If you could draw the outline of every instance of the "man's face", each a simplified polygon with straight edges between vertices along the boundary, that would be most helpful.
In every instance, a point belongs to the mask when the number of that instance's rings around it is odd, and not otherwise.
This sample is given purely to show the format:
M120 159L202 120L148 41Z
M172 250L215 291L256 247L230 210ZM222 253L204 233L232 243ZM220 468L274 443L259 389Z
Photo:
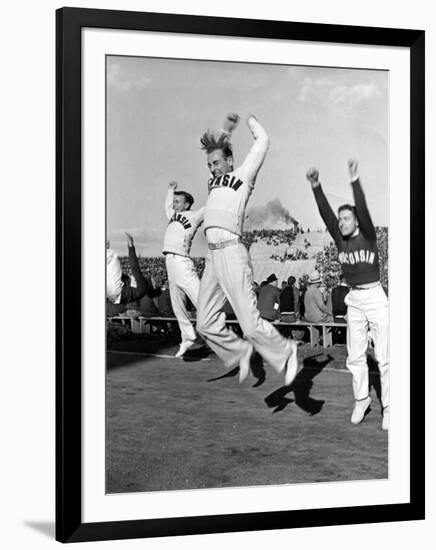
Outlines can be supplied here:
M341 233L343 237L348 237L352 235L356 230L358 226L357 220L352 211L346 209L340 211L338 220L339 224L339 228Z
M217 177L232 171L233 169L233 159L231 156L225 157L222 150L216 150L208 154L207 159L207 163L210 171L213 177Z
M174 195L173 200L173 208L175 212L180 212L185 211L189 209L189 205L185 200L185 199L184 195Z

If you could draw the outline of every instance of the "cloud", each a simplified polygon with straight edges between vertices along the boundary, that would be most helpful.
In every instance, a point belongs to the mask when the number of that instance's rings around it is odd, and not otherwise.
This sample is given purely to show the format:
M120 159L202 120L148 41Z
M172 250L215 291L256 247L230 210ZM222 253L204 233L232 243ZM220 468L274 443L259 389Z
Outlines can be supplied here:
M332 89L329 94L331 101L340 106L344 106L353 107L359 104L382 96L380 89L373 83L360 83L350 87L344 86L338 86Z
M122 67L120 63L114 62L109 62L107 68L107 80L108 86L114 88L120 92L127 92L133 89L141 90L148 86L152 82L152 78L142 70L138 71L137 69L133 70L129 70L129 68L125 66Z
M353 109L363 104L382 97L382 91L378 85L374 82L364 80L357 82L354 80L352 84L345 79L337 78L330 76L324 76L316 78L308 76L301 81L298 98L299 102L323 104L330 108L337 108L348 111Z

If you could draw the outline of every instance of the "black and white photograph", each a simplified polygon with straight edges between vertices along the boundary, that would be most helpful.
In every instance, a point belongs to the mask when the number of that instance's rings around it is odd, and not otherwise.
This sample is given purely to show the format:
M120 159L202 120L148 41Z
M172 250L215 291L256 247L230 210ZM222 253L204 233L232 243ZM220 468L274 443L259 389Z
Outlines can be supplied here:
M378 480L389 479L389 199L389 71L377 69L110 55L106 56L106 288L105 491L111 494Z
M433 275L435 232L432 138L436 120L432 107L436 46L431 4L333 0L205 3L198 0L118 0L33 3L26 0L3 6L2 51L2 260L2 511L1 548L48 550L62 543L103 543L105 549L213 550L232 549L364 550L384 548L406 550L436 539L435 401L432 347L436 289Z
M417 296L423 265L423 31L68 8L57 11L57 348L56 539L64 542L238 532L397 521L424 518L423 421L423 353L416 319L424 317Z

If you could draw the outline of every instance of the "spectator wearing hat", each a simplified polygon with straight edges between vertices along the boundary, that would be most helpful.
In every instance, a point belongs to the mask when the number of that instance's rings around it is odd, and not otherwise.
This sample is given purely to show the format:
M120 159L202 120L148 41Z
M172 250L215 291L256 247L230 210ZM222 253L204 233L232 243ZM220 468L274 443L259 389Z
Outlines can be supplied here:
M305 317L308 322L314 323L331 322L332 320L332 315L329 311L324 301L320 288L322 280L319 273L315 270L309 275L308 286L304 299L305 309Z
M273 272L266 280L266 284L262 286L259 291L258 306L259 311L262 318L269 321L276 321L279 317L280 290L278 288L278 281L276 276Z

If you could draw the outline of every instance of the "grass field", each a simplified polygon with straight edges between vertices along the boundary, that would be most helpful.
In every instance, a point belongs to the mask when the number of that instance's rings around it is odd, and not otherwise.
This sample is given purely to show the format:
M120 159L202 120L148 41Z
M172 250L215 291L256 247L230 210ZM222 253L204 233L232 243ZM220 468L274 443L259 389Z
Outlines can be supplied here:
M238 369L226 370L218 358L212 354L203 358L192 356L190 361L172 358L177 346L162 347L158 342L147 343L139 340L113 342L108 350L106 396L106 491L110 493L246 486L346 480L364 480L386 478L388 474L388 435L381 430L380 406L377 399L378 379L371 361L372 409L360 426L352 425L349 420L353 404L350 375L344 371L345 349L341 346L333 346L327 351L305 345L300 348L302 368L292 386L284 387L282 378L259 360L254 362L252 376L242 384L238 385Z

